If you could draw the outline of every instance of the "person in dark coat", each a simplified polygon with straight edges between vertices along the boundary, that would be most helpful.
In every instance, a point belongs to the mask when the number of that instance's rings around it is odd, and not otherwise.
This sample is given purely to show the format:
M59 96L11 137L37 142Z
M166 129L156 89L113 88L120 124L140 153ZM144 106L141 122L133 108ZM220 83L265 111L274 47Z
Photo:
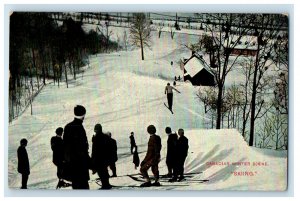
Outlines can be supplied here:
M88 152L89 147L85 129L82 124L86 113L86 109L81 105L77 105L74 109L74 113L75 117L73 121L67 124L64 129L63 141L64 145L64 158L65 162L64 166L63 175L64 179L72 181L72 189L89 189L89 185L88 182L90 178L89 175L90 158Z
M24 138L20 140L20 145L17 151L18 161L18 171L22 176L22 184L21 189L27 189L27 184L30 173L30 168L28 155L26 149L26 148L28 141Z
M130 138L130 143L131 147L130 151L131 149L131 154L133 154L133 149L135 148L136 144L134 136L134 132L131 132L131 134L129 138Z
M50 142L51 144L51 148L53 152L53 156L52 161L57 167L57 176L59 180L58 185L62 183L63 181L62 177L63 169L64 155L63 138L62 140L63 129L64 128L60 127L56 129L56 136L54 136L52 137Z
M57 167L57 176L59 180L57 185L56 188L57 189L63 187L67 187L71 185L71 184L64 181L63 176L64 158L64 149L62 136L63 132L63 128L61 127L60 127L56 129L56 136L54 136L52 137L50 142L52 151L53 151L53 157L52 161Z
M147 129L147 131L150 135L150 137L148 143L148 147L146 155L143 161L142 160L140 171L144 178L145 178L146 182L141 185L143 187L156 186L160 186L159 179L159 173L158 164L160 161L161 142L161 138L157 135L154 133L156 133L156 129L153 125L149 125ZM147 171L150 168L150 166L155 179L155 181L152 185Z
M176 149L176 154L177 158L175 174L173 178L169 180L171 182L184 180L184 163L186 158L188 154L188 150L189 146L188 144L188 140L184 135L184 131L183 129L179 129L178 132L179 138L177 142ZM179 179L178 177L179 175Z
M176 148L177 140L178 138L176 133L172 133L172 131L170 127L166 127L165 130L166 134L168 135L167 146L166 165L167 163L168 172L167 176L172 178L174 176L176 161L177 160L176 153Z
M95 134L92 139L93 144L92 145L92 161L93 173L97 172L102 184L102 189L111 189L112 187L109 182L108 166L109 166L112 160L113 150L111 144L111 138L107 135L102 132L102 127L100 124L96 124L94 128Z
M116 170L116 161L118 160L117 151L117 144L116 140L111 137L111 132L109 132L107 133L110 138L111 145L112 151L111 161L109 165L109 166L112 171L112 173L113 173L111 177L117 177Z
M133 162L135 166L134 166L136 170L138 166L139 168L140 163L140 159L138 153L138 147L136 146L135 145L133 157Z

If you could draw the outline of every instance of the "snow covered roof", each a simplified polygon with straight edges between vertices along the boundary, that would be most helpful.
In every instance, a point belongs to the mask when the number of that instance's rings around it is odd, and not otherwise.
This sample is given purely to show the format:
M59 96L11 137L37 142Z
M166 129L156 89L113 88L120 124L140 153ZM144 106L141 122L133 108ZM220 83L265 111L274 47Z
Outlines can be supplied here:
M196 53L194 53L189 59L185 61L184 66L185 69L192 78L194 76L203 69L205 69L212 74L211 70L208 65L200 55Z

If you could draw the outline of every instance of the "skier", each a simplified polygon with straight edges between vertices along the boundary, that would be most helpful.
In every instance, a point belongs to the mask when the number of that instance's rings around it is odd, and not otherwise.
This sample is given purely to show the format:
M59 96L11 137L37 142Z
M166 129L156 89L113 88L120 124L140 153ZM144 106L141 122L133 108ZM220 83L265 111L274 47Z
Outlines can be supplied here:
M133 157L133 162L135 166L134 165L135 169L138 169L136 168L140 165L140 161L138 153L138 147L136 146L135 145Z
M141 187L158 186L160 186L159 177L158 163L160 162L161 139L158 135L154 134L156 133L156 129L153 125L149 125L147 129L147 131L150 135L150 137L148 143L148 147L146 155L143 161L142 160L140 171L146 181L145 183L141 184ZM151 167L152 172L154 175L155 181L152 185L147 171Z
M117 144L116 140L111 137L111 132L109 132L107 133L110 138L111 146L112 150L112 154L111 159L109 166L112 171L112 173L113 173L111 177L117 177L116 170L116 164L115 164L118 159L117 152Z
M87 138L85 130L82 124L86 114L86 110L82 105L77 105L74 109L74 113L75 117L73 121L67 124L64 129L63 141L64 145L64 156L65 162L64 166L69 168L63 170L67 174L69 178L64 178L71 181L73 189L89 189L89 185L88 182L90 178L89 175L90 162L90 158L88 152L88 147L89 147Z
M175 173L173 178L168 181L172 182L177 181L178 178L178 181L182 181L184 178L184 163L186 158L188 154L188 150L189 146L188 144L188 140L184 135L184 131L183 129L179 129L178 132L179 138L177 142L176 149L176 168ZM179 175L179 179L178 177Z
M177 134L172 132L170 127L166 127L165 130L166 134L168 135L167 146L167 151L166 162L168 170L168 172L167 176L172 178L173 175L174 177L176 161L177 159L176 154L176 150L177 138Z
M131 134L129 138L130 138L130 143L131 147L130 151L131 149L131 154L133 154L133 150L136 145L135 139L134 136L134 132L131 132Z
M92 141L93 142L92 147L92 160L93 174L97 173L100 178L102 185L101 189L111 189L112 187L109 182L108 166L109 166L112 160L113 150L111 144L111 138L107 135L104 134L102 130L102 126L100 124L96 124L94 128L95 135L93 136Z
M51 144L51 148L53 152L53 157L52 161L57 167L57 176L59 180L57 186L57 188L60 188L66 186L66 184L62 178L63 172L64 155L63 138L62 140L63 129L64 128L60 127L56 129L56 136L54 136L52 137L50 142Z
M24 138L20 140L20 145L17 151L18 161L18 171L22 176L22 184L21 189L27 189L27 184L28 178L30 174L30 169L29 160L26 148L28 141Z
M167 86L165 88L165 94L167 94L168 106L171 111L172 111L173 99L173 89L179 93L181 92L179 91L174 87L170 86L170 83L167 83Z

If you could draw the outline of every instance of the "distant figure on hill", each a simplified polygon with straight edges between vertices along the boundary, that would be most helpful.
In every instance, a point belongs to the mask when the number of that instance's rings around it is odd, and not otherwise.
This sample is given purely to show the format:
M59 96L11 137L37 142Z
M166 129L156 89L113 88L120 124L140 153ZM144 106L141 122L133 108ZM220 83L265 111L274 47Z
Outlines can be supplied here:
M116 140L111 137L111 132L109 132L107 133L111 140L111 145L110 145L112 149L112 153L111 160L109 166L112 171L112 173L113 173L111 177L117 177L116 170L116 161L118 160L117 151L117 144Z
M131 149L130 147L131 154L133 154L133 149L135 148L136 144L134 136L134 132L131 132L130 137L129 136L130 140Z
M157 135L156 134L156 129L153 125L149 125L147 129L147 131L150 135L150 137L148 143L148 147L146 155L143 161L142 160L140 171L143 177L146 181L145 183L141 184L141 187L158 186L160 186L159 177L158 163L160 162L161 141L161 138ZM148 174L149 167L151 169L155 179L155 181L152 185Z
M28 178L30 174L30 169L29 160L26 148L28 141L24 138L20 140L20 145L17 151L18 161L18 171L22 176L22 184L21 189L27 189L27 184Z
M165 94L167 94L168 106L171 111L172 111L173 99L173 88L176 92L180 93L180 91L179 91L174 87L170 86L170 83L167 83L167 86L165 88Z
M176 86L176 81L174 81L173 84L173 86Z

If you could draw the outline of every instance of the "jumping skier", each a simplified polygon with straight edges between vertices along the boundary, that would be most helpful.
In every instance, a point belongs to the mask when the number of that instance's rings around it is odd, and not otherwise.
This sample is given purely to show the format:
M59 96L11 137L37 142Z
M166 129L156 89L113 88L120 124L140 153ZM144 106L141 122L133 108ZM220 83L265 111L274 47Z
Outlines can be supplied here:
M177 88L171 86L170 83L167 83L167 86L165 88L165 94L167 94L168 106L168 107L172 112L173 98L173 88L176 92L181 93L181 92L176 89Z

